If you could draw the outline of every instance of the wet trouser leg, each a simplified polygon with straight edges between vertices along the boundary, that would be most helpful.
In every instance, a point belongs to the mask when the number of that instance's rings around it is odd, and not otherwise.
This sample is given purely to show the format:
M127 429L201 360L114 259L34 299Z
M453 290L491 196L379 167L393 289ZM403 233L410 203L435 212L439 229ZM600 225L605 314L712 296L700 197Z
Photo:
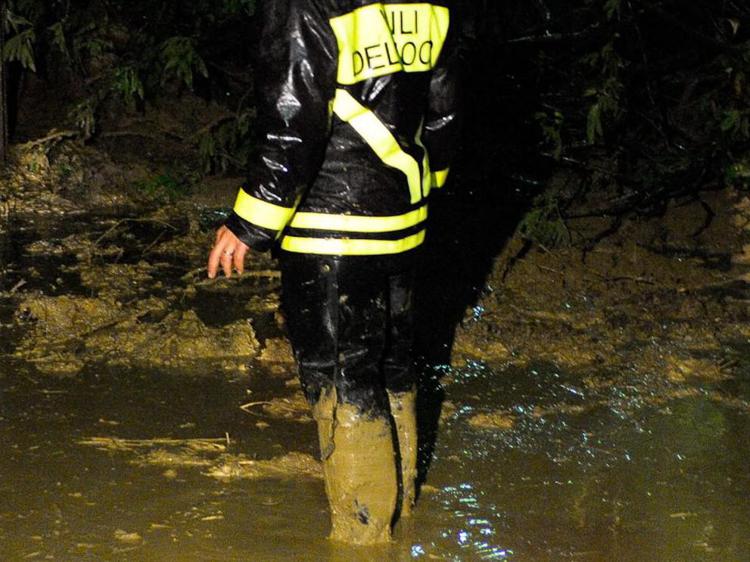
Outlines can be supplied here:
M418 451L416 411L416 393L415 374L413 368L413 344L414 340L413 309L414 276L413 271L389 278L389 300L388 329L383 369L391 413L398 442L398 457L400 492L400 516L411 516L416 496L417 460Z
M317 420L326 481L326 488L332 512L332 538L355 543L370 543L387 541L390 535L390 525L396 505L397 481L389 398L410 392L414 386L411 351L411 290L413 276L410 271L393 267L393 261L380 258L317 256L282 254L282 298L291 340L299 366L302 385Z
M416 498L417 459L418 453L416 412L416 388L403 392L396 392L388 391L391 411L398 441L399 463L401 500L400 505L400 516L405 517L411 516Z

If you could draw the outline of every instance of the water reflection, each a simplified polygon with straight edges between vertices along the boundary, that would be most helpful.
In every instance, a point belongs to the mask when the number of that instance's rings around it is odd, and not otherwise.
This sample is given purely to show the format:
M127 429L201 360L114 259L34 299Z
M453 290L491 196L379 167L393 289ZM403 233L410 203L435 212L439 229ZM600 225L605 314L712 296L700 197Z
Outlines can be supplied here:
M580 378L548 366L509 371L472 363L464 369L444 371L446 399L452 404L439 427L433 460L414 518L399 522L393 544L375 549L349 548L327 542L326 498L320 480L283 479L221 483L204 476L200 467L177 467L171 475L163 468L134 465L126 453L103 453L75 444L80 438L102 435L137 438L231 436L235 452L266 458L288 451L316 452L313 425L273 420L262 431L240 408L248 386L259 401L280 391L284 383L258 370L233 382L220 373L199 378L139 372L102 373L65 381L41 378L19 364L1 367L0 434L6 453L0 460L0 549L1 559L204 560L319 560L323 561L436 560L744 561L750 549L750 474L746 469L750 451L749 387L742 377L716 385L692 388L664 384L658 379L602 375L598 387L583 387ZM500 420L513 422L500 429L469 424L478 414L501 411Z

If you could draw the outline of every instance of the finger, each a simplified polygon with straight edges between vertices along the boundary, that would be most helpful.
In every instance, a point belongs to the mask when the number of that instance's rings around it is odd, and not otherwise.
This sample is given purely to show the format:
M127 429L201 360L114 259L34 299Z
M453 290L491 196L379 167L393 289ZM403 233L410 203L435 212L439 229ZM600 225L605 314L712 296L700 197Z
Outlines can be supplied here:
M235 268L240 275L242 275L244 271L244 264L247 248L245 245L241 245L235 250L234 259L234 264Z
M220 238L215 244L209 255L208 266L208 275L210 279L214 279L217 275L223 253L227 246L231 241L226 239L222 232Z
M214 246L209 255L208 264L208 277L213 280L217 274L221 256L223 251L222 245L218 244Z
M227 227L223 226L216 230L215 240L214 245L218 244L219 240L221 239Z
M232 272L233 258L234 252L226 247L222 252L220 260L222 268L226 277L229 278L232 276Z

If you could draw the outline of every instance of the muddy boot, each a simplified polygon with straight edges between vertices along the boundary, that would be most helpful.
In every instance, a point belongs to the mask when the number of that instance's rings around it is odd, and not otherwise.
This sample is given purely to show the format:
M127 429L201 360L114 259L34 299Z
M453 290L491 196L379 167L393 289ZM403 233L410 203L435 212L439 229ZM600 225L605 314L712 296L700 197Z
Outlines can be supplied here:
M324 395L314 409L314 414L317 420L324 468L325 485L331 511L332 526L331 539L352 544L365 545L389 542L391 534L391 523L395 509L397 496L397 482L394 451L389 420L382 418L364 418L356 407L345 404L337 404L334 397Z
M335 410L336 410L337 397L335 389L322 391L317 403L312 408L313 417L317 424L319 442L321 459L324 463L330 456L333 451L333 434ZM326 477L326 487L328 481Z
M417 458L418 447L417 438L416 405L416 390L402 393L388 393L391 411L396 430L400 460L401 506L400 517L409 517L412 513L416 496Z

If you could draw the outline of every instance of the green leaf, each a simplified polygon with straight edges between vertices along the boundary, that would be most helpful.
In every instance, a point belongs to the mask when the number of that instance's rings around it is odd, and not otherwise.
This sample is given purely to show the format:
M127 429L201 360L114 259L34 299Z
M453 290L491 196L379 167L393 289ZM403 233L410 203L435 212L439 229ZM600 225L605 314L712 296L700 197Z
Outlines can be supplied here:
M607 0L604 6L604 11L607 19L612 20L616 16L618 16L620 11L621 5L621 0Z
M254 14L256 6L256 0L224 0L224 12L231 15L243 13L248 16L250 16Z
M132 108L135 106L136 102L144 100L144 86L137 69L132 66L125 66L115 69L112 85L112 90L121 96L127 105Z
M6 40L2 53L3 60L8 62L15 61L19 62L24 69L28 69L35 72L36 71L33 46L36 40L36 35L34 29L30 28Z
M6 17L3 23L4 30L7 32L12 31L17 33L23 28L29 28L34 26L31 21L8 10L6 13Z
M599 100L590 107L587 117L587 139L590 144L594 144L597 140L599 138L603 136L603 129L601 111L601 104Z
M74 122L80 131L84 140L91 138L95 131L96 127L95 101L87 97L79 103L70 111L69 116Z
M741 116L740 112L737 110L731 110L724 112L724 116L720 124L721 131L727 133L736 129L739 123Z
M176 79L185 84L188 88L192 89L193 85L194 71L206 78L208 77L208 70L204 61L195 48L195 44L193 39L187 37L177 36L168 39L162 43L161 50L161 59L164 65L162 72L162 84L171 79Z
M70 57L67 45L67 42L62 21L59 21L48 28L51 34L52 38L51 42L68 60Z

